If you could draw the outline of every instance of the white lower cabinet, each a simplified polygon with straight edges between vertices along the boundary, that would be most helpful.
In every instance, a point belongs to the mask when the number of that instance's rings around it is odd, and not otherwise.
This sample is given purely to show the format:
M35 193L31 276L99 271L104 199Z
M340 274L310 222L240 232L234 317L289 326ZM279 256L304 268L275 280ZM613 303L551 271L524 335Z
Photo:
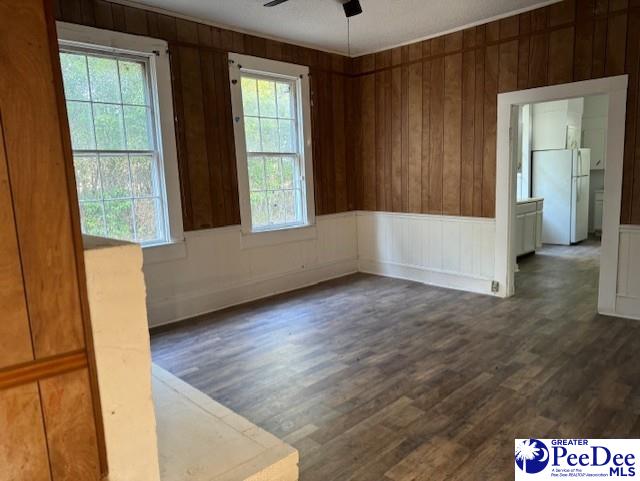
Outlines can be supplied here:
M516 208L515 243L516 255L519 256L533 252L542 245L543 199L536 198L517 202Z

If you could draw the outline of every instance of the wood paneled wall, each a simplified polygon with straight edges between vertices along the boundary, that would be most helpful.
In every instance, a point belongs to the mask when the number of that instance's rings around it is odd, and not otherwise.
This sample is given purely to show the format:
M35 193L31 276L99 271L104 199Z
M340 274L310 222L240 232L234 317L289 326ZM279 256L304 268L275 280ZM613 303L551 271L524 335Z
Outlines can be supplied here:
M229 51L311 66L311 76L313 151L316 215L329 214L355 209L355 204L350 179L354 172L345 137L349 94L348 58L341 56L239 33L149 11L100 0L59 0L55 6L58 20L112 30L164 39L169 43L171 64L184 226L187 231L241 223L240 218L227 57Z
M640 224L640 142L635 141L639 131L638 72L640 61L640 0L565 0L550 6L444 36L354 59L355 89L359 94L354 105L354 117L361 119L355 148L357 203L359 209L472 216L494 217L495 207L497 93L628 73L629 77L622 211L621 223Z
M62 95L62 85L53 15L47 0L0 1L0 172L0 334L0 479L23 481L98 481L107 471L97 380L93 363L92 340L86 296L82 244L73 172L69 131Z

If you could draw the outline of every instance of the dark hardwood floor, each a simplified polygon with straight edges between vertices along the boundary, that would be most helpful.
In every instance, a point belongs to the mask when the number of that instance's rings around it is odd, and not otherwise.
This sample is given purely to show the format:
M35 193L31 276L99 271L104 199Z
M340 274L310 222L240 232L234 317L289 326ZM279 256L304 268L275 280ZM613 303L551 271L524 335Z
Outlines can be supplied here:
M154 361L237 412L300 449L301 481L360 480L364 481L459 480L513 480L513 442L516 437L640 437L640 323L596 315L599 245L592 240L575 247L546 247L537 254L519 260L516 297L504 300L393 279L359 274L210 315L153 332L152 345Z

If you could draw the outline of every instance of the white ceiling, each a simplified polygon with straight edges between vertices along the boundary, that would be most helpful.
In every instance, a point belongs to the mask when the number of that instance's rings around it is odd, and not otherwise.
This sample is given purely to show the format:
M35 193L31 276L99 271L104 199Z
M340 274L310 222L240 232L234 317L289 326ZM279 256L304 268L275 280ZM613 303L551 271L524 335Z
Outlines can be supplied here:
M161 9L188 17L246 32L332 52L347 54L347 23L342 8L342 0L290 0L286 3L272 8L263 7L264 0L139 0L134 3ZM351 52L353 56L382 50L440 34L516 12L555 2L559 0L360 0L364 13L351 19Z

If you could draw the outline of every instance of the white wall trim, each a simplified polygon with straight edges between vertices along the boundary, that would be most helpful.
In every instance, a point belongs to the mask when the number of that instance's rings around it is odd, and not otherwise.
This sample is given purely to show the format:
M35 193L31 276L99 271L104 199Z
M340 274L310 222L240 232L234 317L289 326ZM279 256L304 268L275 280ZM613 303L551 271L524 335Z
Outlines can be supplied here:
M150 327L156 327L191 318L245 303L314 285L322 282L358 272L357 258L349 258L338 261L334 261L304 270L291 271L281 274L267 276L247 282L242 282L225 289L204 289L198 292L150 301L148 305Z
M426 219L431 219L444 222L467 223L478 223L495 224L495 219L483 217L459 216L413 213L378 211L362 211L355 211L357 216L378 215L383 215L392 216L398 218L417 219L415 220Z
M495 225L494 219L405 213L357 211L358 245L358 268L362 272L405 279L432 285L491 295L491 282L493 278L493 256Z
M609 107L608 124L609 140L607 144L607 167L605 171L605 191L598 310L602 313L616 313L616 284L618 264L619 223L621 204L622 173L625 127L626 99L628 75L619 76L498 94L497 146L495 276L501 285L499 295L506 298L514 293L515 250L513 244L512 227L515 223L515 163L511 160L509 133L512 106L538 102L582 97L601 94L609 94Z

